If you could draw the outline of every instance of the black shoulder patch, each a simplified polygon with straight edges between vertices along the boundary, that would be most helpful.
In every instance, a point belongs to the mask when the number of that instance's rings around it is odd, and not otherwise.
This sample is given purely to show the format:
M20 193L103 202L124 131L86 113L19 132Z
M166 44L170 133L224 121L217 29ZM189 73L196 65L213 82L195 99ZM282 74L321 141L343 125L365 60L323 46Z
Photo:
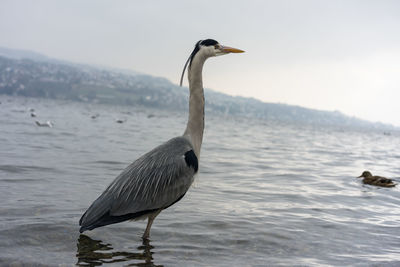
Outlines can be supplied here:
M194 170L196 174L198 170L198 159L193 150L189 150L191 151L187 151L184 155L185 161L188 167L192 167Z

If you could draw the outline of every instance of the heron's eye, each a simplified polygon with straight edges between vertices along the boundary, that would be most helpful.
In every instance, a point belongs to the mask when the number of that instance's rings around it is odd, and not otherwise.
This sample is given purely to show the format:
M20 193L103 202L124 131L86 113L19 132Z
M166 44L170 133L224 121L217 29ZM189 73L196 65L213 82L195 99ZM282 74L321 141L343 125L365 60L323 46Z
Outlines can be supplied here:
M217 49L220 47L216 44L215 46L214 44L214 48Z

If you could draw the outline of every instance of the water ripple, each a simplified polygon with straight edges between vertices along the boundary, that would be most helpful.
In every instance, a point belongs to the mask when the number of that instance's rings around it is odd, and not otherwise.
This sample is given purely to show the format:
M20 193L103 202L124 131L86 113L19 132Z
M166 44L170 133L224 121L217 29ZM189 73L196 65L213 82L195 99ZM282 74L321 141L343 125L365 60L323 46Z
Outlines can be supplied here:
M34 172L50 172L54 171L54 168L44 167L38 166L20 165L0 165L0 171L11 173L15 173Z

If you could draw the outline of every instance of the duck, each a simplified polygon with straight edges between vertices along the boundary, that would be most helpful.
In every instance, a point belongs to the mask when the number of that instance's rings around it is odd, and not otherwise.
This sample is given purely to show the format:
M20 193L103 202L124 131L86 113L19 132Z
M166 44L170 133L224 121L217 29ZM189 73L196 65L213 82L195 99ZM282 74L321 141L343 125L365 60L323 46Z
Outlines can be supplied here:
M364 171L358 178L364 177L363 178L363 180L362 180L364 184L368 184L377 186L386 187L394 187L396 184L391 179L379 176L374 176L368 171Z

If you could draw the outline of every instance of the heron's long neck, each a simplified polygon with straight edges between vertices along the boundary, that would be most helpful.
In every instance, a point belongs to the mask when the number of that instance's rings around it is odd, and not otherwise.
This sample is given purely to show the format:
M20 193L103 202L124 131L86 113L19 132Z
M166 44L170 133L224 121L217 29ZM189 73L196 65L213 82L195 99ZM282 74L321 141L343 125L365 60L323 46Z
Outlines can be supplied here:
M193 145L195 154L200 158L200 150L202 142L204 127L204 104L205 104L203 87L202 78L202 71L204 63L206 58L200 55L196 55L193 60L188 72L190 94L189 99L189 117L186 129L184 135L189 138Z

